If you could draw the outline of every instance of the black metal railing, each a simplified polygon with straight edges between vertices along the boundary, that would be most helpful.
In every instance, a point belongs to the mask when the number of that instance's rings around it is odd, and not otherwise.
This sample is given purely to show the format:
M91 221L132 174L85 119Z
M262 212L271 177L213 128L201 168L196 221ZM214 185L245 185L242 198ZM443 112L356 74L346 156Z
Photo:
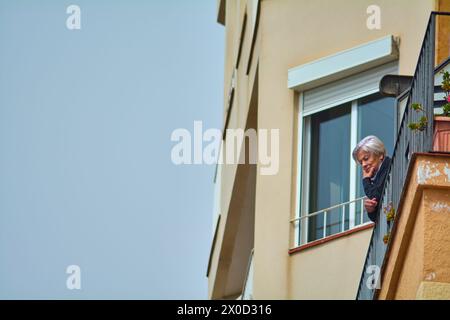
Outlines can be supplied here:
M432 151L433 138L434 94L435 54L436 32L436 18L440 15L450 16L450 13L432 12L429 19L415 72L410 89L406 108L399 127L389 172L385 182L384 189L379 212L370 243L359 285L357 296L357 300L376 299L378 294L386 255L391 241L386 242L396 220L389 221L384 213L385 208L392 207L394 214L398 212L408 168L413 153ZM417 123L424 114L428 120L426 128L422 131L408 128L409 123ZM414 103L421 103L425 113L413 111L410 106Z

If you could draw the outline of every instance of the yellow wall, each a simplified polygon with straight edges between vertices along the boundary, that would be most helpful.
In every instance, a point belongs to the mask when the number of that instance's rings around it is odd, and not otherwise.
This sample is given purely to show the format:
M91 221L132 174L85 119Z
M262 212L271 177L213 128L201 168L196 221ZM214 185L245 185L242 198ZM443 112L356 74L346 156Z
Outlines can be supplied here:
M315 297L351 298L356 295L356 288L361 272L354 272L361 264L361 257L365 257L371 231L362 232L290 256L288 250L292 244L292 232L289 221L295 217L297 148L297 93L287 88L287 73L291 68L390 34L400 37L400 54L399 65L400 73L410 75L414 72L430 11L435 10L435 0L270 0L262 0L258 35L249 76L245 73L253 35L250 28L246 29L240 63L237 71L236 94L228 128L244 128L256 75L258 79L257 120L259 129L280 129L280 164L278 174L273 176L259 175L259 165L257 171L255 205L254 298L261 299L307 298L309 293ZM250 11L252 1L240 0L226 0L226 45L224 107L225 115L233 70L235 66L241 32L244 13ZM215 251L213 255L209 280L209 293L211 298L220 259L218 252L225 245L221 242L232 195L236 172L236 165L230 165L223 168L221 207L222 218ZM381 30L368 30L366 26L367 7L375 3L381 7ZM343 257L336 261L336 268L331 271L322 264L331 249L335 257ZM314 265L328 281L322 283L319 278L311 278L310 270ZM348 287L340 292L337 288L343 285Z
M288 299L355 299L366 256L369 241L372 234L372 228L370 228L345 237L336 239L318 246L307 249L291 255L290 260L290 270L288 280L290 289Z
M445 283L430 281L425 282L421 282L416 297L417 300L450 300L450 283Z
M390 34L401 37L399 69L401 74L413 74L430 12L434 9L434 0L387 0L375 2L371 0L349 1L340 0L332 1L271 0L262 2L260 26L261 37L260 59L258 124L260 128L280 128L280 169L277 176L257 176L256 207L254 292L257 299L275 298L289 298L290 279L286 276L289 272L297 275L296 284L308 283L307 287L291 288L292 292L308 292L311 283L308 273L295 273L294 268L302 264L302 257L296 257L296 263L291 266L292 258L287 255L286 250L290 244L289 238L290 230L288 220L295 216L294 198L296 194L294 187L296 158L297 134L294 130L296 118L295 93L287 88L287 71L291 68ZM366 28L366 7L375 3L381 7L381 30L371 31ZM330 284L328 293L325 286L321 292L324 297L335 296L335 285ZM342 276L334 279L337 283L348 276L346 269L340 269ZM367 247L354 256L365 255ZM348 292L342 296L349 297ZM354 260L359 264L359 259Z
M450 16L437 16L437 34L438 40L437 53L437 57L436 66L442 62L449 57L450 53ZM437 0L437 10L441 12L450 12L450 1L446 0Z
M235 244L223 242L225 230L229 230L232 233L237 231L232 228L239 228L229 223L225 229L225 224L230 221L229 216L230 205L233 197L233 190L240 190L235 186L238 169L238 164L223 164L222 169L220 207L221 219L217 235L217 239L214 250L212 254L210 271L208 279L208 298L214 298L221 297L221 293L227 281L227 271L230 266L228 260L219 264L221 256L229 254ZM252 65L249 75L246 74L246 67L249 60L250 50L253 34L250 28L247 28L244 37L243 46L239 65L236 74L234 102L231 109L230 118L228 126L229 130L238 128L245 129L248 119L252 94L255 84L255 78L257 73L256 62ZM225 39L226 43L224 86L224 103L223 107L225 120L228 110L228 97L231 87L233 71L236 64L244 14L251 11L252 7L251 1L247 4L247 0L241 0L229 1L226 1L226 15L225 19L226 35ZM252 24L252 18L248 14L247 23Z
M423 282L437 282L450 284L450 156L434 155L419 155L413 162L402 208L397 214L396 229L392 239L391 247L382 279L379 299L415 299Z

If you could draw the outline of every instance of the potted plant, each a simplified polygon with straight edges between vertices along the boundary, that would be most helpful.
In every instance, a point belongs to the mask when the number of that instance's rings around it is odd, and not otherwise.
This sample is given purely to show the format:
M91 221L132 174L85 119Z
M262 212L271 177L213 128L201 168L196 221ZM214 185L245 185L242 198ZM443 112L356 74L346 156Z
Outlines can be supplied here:
M419 120L419 122L408 123L408 127L412 130L424 131L427 126L427 122L428 120L426 116L424 114ZM411 106L412 109L417 112L421 112L425 113L425 111L420 103L413 103Z
M445 103L442 108L443 112L441 115L435 115L434 118L433 149L433 151L450 152L450 74L447 70L443 72L443 80L441 86L444 92ZM409 123L408 126L411 130L423 131L427 126L428 121L427 117L423 115L418 122ZM421 104L417 103L412 103L411 108L417 112L423 112L425 115L425 112Z
M385 216L386 214L386 219L388 223L394 220L395 216L395 210L393 206L392 202L388 202L390 203L385 207L383 209Z

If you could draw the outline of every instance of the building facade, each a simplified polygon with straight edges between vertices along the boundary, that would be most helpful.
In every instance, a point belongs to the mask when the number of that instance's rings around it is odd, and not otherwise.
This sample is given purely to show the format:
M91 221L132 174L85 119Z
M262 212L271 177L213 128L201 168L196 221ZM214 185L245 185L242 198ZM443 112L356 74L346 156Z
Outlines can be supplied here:
M368 264L368 249L373 247L375 223L371 222L364 211L360 169L352 159L351 151L361 138L373 134L384 140L389 157L400 152L396 148L407 104L402 102L398 95L387 96L380 91L380 81L386 75L415 75L432 11L450 11L450 0L328 0L320 1L298 0L217 0L217 20L226 28L225 80L223 108L224 120L222 147L235 137L230 129L278 130L278 146L271 144L268 151L278 155L275 174L261 174L269 165L266 161L218 164L214 181L216 190L211 251L207 269L209 299L357 299ZM450 278L440 277L436 289L429 284L437 278L421 283L435 270L450 271L429 263L435 258L445 265L445 251L440 251L428 259L421 255L424 267L420 270L407 264L413 251L405 244L413 232L422 235L434 228L426 229L428 212L416 208L438 204L448 217L450 174L419 188L427 191L431 202L414 201L413 206L397 223L399 232L392 240L383 258L396 250L403 253L401 262L397 256L384 262L381 285L377 290L377 298L404 298L432 296L435 289L445 295ZM444 16L436 22L436 47L433 64L437 66L448 58L450 17ZM449 162L448 154L442 153L438 158L425 154L418 156L408 149L408 167L415 168L424 161L434 161L443 173ZM411 179L404 179L408 184L402 184L402 208L407 208L418 190ZM242 158L252 152L246 143L237 150ZM415 278L415 285L396 293L403 283L412 283L409 278ZM432 239L425 237L417 246L433 245ZM450 231L449 221L442 217L445 227L440 232ZM403 168L412 177L415 169ZM421 221L422 226L410 221Z

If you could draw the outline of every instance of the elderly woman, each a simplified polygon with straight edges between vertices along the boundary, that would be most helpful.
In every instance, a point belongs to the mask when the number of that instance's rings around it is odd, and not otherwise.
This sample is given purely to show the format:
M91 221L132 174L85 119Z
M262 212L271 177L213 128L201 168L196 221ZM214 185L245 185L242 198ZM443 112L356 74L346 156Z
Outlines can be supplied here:
M363 184L365 194L368 198L363 202L371 221L375 222L379 210L378 205L381 199L385 180L388 173L391 159L386 155L386 151L383 142L374 135L366 137L359 142L352 152L353 159L362 166Z

